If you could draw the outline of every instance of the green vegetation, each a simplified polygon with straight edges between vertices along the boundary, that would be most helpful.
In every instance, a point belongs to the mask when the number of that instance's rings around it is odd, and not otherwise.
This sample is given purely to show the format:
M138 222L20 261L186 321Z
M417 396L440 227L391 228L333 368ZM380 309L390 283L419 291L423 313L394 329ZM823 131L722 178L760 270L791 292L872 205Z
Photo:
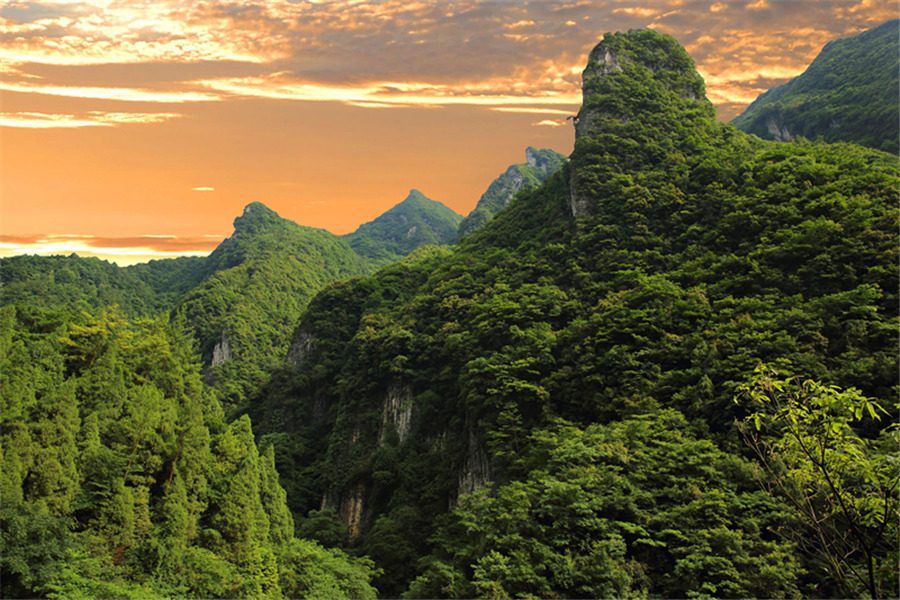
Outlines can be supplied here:
M417 234L444 245L457 234L458 214L436 229L435 205L417 193L346 240L283 220L257 202L235 221L235 233L207 258L124 269L73 258L4 260L0 335L1 561L4 597L372 597L377 589L383 597L897 597L897 564L897 348L900 341L900 170L895 155L847 143L765 141L718 122L691 59L672 37L642 30L608 35L589 55L573 156L538 186L523 185L509 205L454 246L418 244ZM373 265L401 257L368 277ZM111 299L122 311L101 309Z
M21 304L73 311L92 310L116 304L124 314L133 316L151 314L170 309L175 303L163 296L164 288L152 285L136 272L94 257L82 258L73 254L68 256L18 256L0 259L0 305ZM195 259L181 258L176 261L157 261L185 267L196 265ZM152 270L148 267L145 272L149 274Z
M463 217L441 203L429 199L417 190L411 190L407 198L371 222L362 225L354 232L344 236L351 248L361 256L381 266L400 260L418 248L428 245L441 245L453 243L456 239L458 226Z
M284 357L290 336L301 313L310 299L329 282L370 272L373 268L353 252L341 238L325 231L301 226L282 218L259 202L245 207L244 214L236 219L234 234L217 247L204 263L205 279L180 299L175 314L183 315L198 341L204 364L209 365L208 379L215 384L228 407L240 406L249 394Z
M564 156L550 149L538 150L530 146L526 151L527 163L511 165L505 172L492 182L473 210L459 225L459 238L469 235L489 221L500 211L506 208L520 190L538 187L546 179L560 169L566 160Z
M845 390L795 378L777 379L777 373L762 372L744 391L758 406L758 411L746 418L742 433L759 458L765 474L763 482L771 491L784 495L796 508L805 527L792 530L798 544L804 544L828 566L827 570L846 597L898 597L897 567L900 550L897 515L900 504L897 493L900 476L896 465L900 426L895 421L875 438L861 436L856 427L869 427L887 413L877 402L861 396L856 389Z
M2 441L0 559L2 595L7 598L189 598L374 597L371 563L294 538L293 523L275 470L273 448L258 452L247 417L226 424L221 407L201 380L199 368L179 322L160 319L127 321L113 311L75 318L46 309L9 306L0 309L0 385L3 389L0 434Z
M757 408L741 391L761 362L859 392L890 407L898 389L898 167L893 156L847 144L781 144L748 137L731 126L717 123L691 59L672 38L647 30L607 36L590 56L574 152L569 163L540 187L519 194L509 207L453 249L426 249L367 278L332 285L311 301L294 337L299 353L259 391L248 412L274 450L298 527L342 520L352 543L384 569L376 585L386 596L633 595L666 596L842 596L848 592L819 554L793 538L805 516L782 494L758 485L737 423ZM889 545L868 543L875 564L894 564ZM875 439L887 425L870 419L864 422L865 439ZM896 528L896 512L887 512L886 534Z
M846 141L898 154L900 150L900 108L897 97L900 84L900 21L894 20L851 37L828 43L803 74L780 86L773 88L758 98L733 123L742 130L764 138L782 140L801 137L829 142Z

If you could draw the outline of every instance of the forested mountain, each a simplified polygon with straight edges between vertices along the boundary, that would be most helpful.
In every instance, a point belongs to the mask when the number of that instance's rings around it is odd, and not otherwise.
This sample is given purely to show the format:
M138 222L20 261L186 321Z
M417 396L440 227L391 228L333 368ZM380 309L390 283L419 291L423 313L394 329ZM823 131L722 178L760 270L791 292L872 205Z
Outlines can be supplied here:
M895 156L847 144L766 142L718 122L691 59L672 37L642 30L605 36L588 58L573 154L567 164L456 247L423 249L367 278L332 284L312 300L297 329L288 362L258 393L248 412L274 453L299 530L336 544L341 524L352 545L384 569L376 583L382 595L416 597L693 597L897 596L896 428L884 411L896 412L898 325L898 168ZM752 446L777 476L769 479L753 459Z
M175 310L193 331L205 365L209 367L208 380L217 384L229 406L239 405L249 393L284 356L290 336L302 311L310 299L330 281L372 273L373 266L354 252L343 239L326 231L303 226L282 218L262 204L254 201L234 222L234 233L214 250L203 264L204 280L180 299Z
M492 185L466 223L418 193L345 239L283 219L258 202L235 220L235 232L208 257L118 268L96 259L19 257L0 261L0 512L0 582L3 597L235 598L381 597L898 597L897 351L900 335L900 177L896 156L848 143L765 141L718 122L690 56L672 37L644 30L606 35L589 56L571 158L532 149Z
M759 96L733 123L740 129L767 139L783 141L801 136L810 139L822 138L826 142L852 142L897 154L900 150L900 107L897 102L900 85L900 21L894 20L857 35L828 43L803 74Z
M456 240L457 229L462 217L447 206L426 197L418 190L412 189L405 200L393 207L373 221L362 225L355 231L344 236L354 251L380 265L384 265L401 259L422 246L450 244Z
M498 212L508 206L517 192L524 188L538 187L541 183L561 167L566 157L550 149L536 149L530 146L526 150L526 163L512 165L502 174L492 182L470 214L463 219L459 226L459 238L469 235L489 221Z

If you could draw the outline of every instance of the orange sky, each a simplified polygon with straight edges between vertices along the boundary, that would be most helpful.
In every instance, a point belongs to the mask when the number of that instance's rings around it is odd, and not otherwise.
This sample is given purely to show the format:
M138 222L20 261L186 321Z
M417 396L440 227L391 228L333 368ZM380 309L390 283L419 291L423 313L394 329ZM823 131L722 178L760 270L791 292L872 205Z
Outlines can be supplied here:
M242 0L76 1L0 2L0 107L0 255L40 252L95 254L126 264L155 257L207 253L231 233L231 222L250 201L261 201L288 219L345 234L404 199L412 187L466 215L487 187L510 164L523 162L526 146L550 147L568 155L572 148L573 128L565 121L580 105L580 75L588 53L604 32L648 26L675 36L691 53L723 120L730 120L761 92L802 72L826 42L853 34L898 16L897 0L624 1L453 2Z

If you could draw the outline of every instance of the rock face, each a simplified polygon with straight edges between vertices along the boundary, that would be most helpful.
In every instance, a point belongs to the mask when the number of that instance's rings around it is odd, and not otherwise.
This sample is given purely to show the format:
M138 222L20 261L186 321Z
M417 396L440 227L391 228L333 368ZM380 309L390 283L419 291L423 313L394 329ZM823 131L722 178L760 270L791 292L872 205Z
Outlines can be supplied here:
M211 366L215 366L223 364L232 359L232 355L230 346L226 332L223 328L221 336L221 340L214 346L211 362Z
M536 149L530 146L526 150L526 163L509 166L506 171L493 181L479 200L475 208L459 225L459 238L466 237L492 219L497 213L506 208L518 192L525 186L537 187L545 180L559 170L566 160L564 156L551 149Z
M478 435L470 428L469 432L466 459L464 466L459 473L458 484L458 497L472 493L492 480L492 471L489 457L483 443Z
M400 443L404 442L410 433L412 413L413 412L412 391L409 386L394 382L388 387L382 411L382 422L379 437L379 444L383 444L387 435L391 431L396 432Z
M312 335L305 331L300 330L295 334L286 356L286 361L297 369L306 358L314 355L316 350L315 339Z
M768 132L774 140L783 142L792 140L793 138L787 126L783 122L781 115L776 116L772 114L766 121L766 128Z
M347 528L347 533L350 540L354 540L358 538L362 531L364 520L364 503L366 492L366 485L362 482L358 482L345 493L342 498L339 507L339 513L340 517Z

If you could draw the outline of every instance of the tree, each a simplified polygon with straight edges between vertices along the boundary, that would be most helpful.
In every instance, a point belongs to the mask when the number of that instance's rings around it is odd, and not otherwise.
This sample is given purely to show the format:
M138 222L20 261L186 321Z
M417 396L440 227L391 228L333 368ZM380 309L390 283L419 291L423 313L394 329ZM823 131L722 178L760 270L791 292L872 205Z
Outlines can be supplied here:
M899 477L897 468L898 426L893 424L872 435L875 423L888 412L874 400L864 397L854 388L844 389L794 377L781 379L776 371L761 366L754 381L742 389L743 395L753 403L755 410L740 425L745 440L758 456L763 483L771 492L783 495L793 504L812 537L808 538L803 530L794 530L796 541L826 563L828 570L848 597L861 597L866 592L871 598L896 597L898 593L898 511L900 504L897 494Z

